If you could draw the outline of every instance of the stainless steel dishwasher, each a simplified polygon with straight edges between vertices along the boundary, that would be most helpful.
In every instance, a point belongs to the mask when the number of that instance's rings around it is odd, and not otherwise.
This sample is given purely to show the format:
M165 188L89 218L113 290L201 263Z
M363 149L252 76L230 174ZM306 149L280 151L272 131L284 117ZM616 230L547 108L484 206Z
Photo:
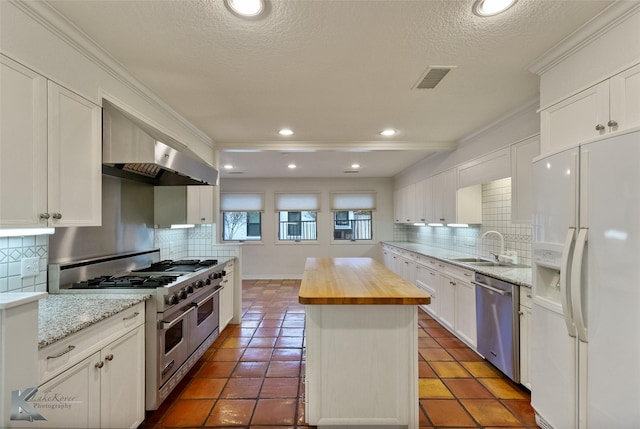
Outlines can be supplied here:
M519 288L515 285L476 272L474 284L476 288L477 349L480 354L515 382L520 382L519 335L519 319L518 315L519 299Z

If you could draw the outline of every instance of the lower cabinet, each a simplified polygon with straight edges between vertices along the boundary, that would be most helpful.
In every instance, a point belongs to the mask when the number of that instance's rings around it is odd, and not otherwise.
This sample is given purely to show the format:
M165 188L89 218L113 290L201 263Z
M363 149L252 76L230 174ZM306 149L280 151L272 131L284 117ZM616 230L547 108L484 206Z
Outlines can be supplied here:
M520 288L520 373L520 383L531 390L530 368L531 354L530 343L532 335L532 325L531 321L532 309L532 289L522 286Z
M439 277L437 285L437 293L439 301L439 311L438 315L439 321L451 330L454 330L455 314L455 283L452 277L439 272L438 277Z
M136 428L144 421L145 411L145 340L144 309L142 305L142 317L138 311L134 315L143 322L132 328L126 328L127 332L114 332L114 323L108 319L93 326L91 336L99 343L101 333L111 340L94 351L95 347L83 347L85 333L81 331L71 339L72 345L68 345L62 353L44 349L45 353L41 359L52 360L59 359L66 360L72 365L40 386L32 401L35 408L47 421L39 421L35 427L53 428ZM76 351L79 361L74 364ZM118 314L112 317L124 318Z
M416 285L431 295L431 303L428 305L420 306L433 317L438 317L439 311L439 304L438 293L436 292L438 279L438 275L436 271L428 266L421 263L416 264Z
M233 317L234 309L234 262L229 262L225 267L225 271L226 273L221 284L223 288L220 292L220 311L219 332L222 332L226 326L230 323Z

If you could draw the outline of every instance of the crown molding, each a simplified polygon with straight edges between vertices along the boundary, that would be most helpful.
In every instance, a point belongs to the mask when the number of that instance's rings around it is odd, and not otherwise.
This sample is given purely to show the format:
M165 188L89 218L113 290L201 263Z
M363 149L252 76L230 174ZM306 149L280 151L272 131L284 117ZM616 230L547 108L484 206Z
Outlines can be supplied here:
M221 151L272 151L295 152L329 151L352 152L391 151L451 151L456 149L458 145L454 142L442 141L326 141L291 141L220 141L216 142L216 148Z

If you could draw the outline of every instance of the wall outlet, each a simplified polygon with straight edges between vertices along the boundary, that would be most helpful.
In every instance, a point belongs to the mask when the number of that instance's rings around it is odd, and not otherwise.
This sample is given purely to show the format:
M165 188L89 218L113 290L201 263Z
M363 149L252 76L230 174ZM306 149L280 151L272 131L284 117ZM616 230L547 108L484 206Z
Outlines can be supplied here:
M26 258L21 259L21 278L34 277L38 275L39 271L39 262L40 258L36 257Z

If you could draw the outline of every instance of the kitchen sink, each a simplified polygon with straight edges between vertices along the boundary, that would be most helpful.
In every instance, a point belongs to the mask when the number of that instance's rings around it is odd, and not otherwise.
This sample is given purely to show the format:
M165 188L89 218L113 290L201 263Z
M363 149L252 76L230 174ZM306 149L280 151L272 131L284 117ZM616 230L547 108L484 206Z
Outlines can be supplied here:
M467 264L471 266L475 266L482 267L480 266L491 267L500 267L523 268L528 268L528 265L506 263L502 262L498 262L491 260L483 258L475 257L462 257L458 258L447 258L452 261L459 262Z

